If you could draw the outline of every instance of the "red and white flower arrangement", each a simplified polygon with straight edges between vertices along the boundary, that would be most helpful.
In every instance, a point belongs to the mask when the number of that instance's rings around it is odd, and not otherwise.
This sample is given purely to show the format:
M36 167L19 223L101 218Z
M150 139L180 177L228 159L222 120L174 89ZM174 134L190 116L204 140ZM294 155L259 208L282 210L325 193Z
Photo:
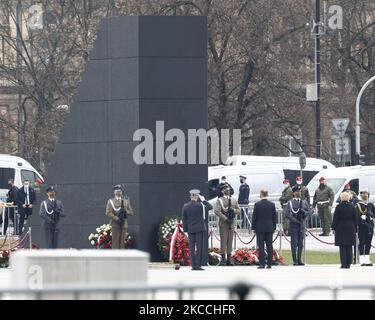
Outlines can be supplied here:
M96 248L97 249L111 249L112 247L112 229L111 225L107 224L104 224L96 229L96 233L91 233L88 238L92 246ZM125 244L125 248L130 248L134 247L134 240L130 234L126 237Z
M232 258L233 262L237 265L258 265L259 263L259 249L251 249L246 248L242 249L237 249L232 256ZM272 264L275 265L284 265L285 263L285 259L275 250L273 251Z
M183 265L190 265L189 252L188 242L188 238L186 234L183 230L181 221L175 217L166 217L159 227L158 240L158 246L161 253L164 259L176 264Z

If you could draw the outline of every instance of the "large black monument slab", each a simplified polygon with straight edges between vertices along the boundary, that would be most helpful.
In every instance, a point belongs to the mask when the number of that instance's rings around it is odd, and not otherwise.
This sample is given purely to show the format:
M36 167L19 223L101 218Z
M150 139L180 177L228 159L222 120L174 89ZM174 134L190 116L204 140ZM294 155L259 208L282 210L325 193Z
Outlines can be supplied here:
M136 215L129 219L129 231L134 235L137 248L150 252L153 260L158 260L160 256L156 245L158 225L165 215L180 215L182 204L188 200L188 190L194 188L207 189L207 165L170 165L166 164L136 165L133 159L133 151L138 142L133 142L133 134L139 128L147 128L155 134L156 121L164 121L165 131L171 128L179 128L187 134L187 128L207 128L207 22L205 17L155 17L151 16L106 18L101 24L95 43L81 81L72 107L56 148L55 154L46 179L47 184L58 184L58 196L64 203L67 216L64 220L60 236L60 247L89 248L88 236L100 225L107 222L105 207L107 199L113 195L112 186L118 183L124 183ZM39 217L35 214L31 220L34 241L43 243Z

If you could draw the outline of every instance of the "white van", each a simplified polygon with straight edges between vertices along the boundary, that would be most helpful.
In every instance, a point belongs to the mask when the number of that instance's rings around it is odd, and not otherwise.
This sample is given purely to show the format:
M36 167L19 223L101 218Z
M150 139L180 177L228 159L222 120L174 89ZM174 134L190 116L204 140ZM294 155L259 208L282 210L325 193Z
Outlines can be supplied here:
M235 196L238 196L240 184L240 175L246 176L247 180L246 181L250 188L250 193L249 200L251 204L259 200L260 190L265 188L269 193L269 200L274 201L277 205L282 192L284 175L283 171L281 166L225 166L221 165L219 166L209 167L208 173L209 181L209 199L214 199L217 195L217 187L219 184L222 176L226 176L226 181L233 187Z
M281 166L284 173L284 177L290 180L292 185L293 185L297 176L300 176L300 166L298 157L284 157L262 156L235 155L227 158L226 165L231 166L266 166L266 165L271 167L276 166ZM308 184L311 179L319 172L335 168L335 166L329 162L325 160L313 158L306 158L306 167L302 170L303 176L304 184Z
M370 201L375 203L375 166L353 166L351 167L345 167L337 168L325 171L318 174L313 178L307 186L309 190L311 197L311 201L313 200L313 196L315 192L319 185L319 181L320 177L324 177L326 179L326 183L332 188L335 194L335 198L333 207L332 212L334 211L337 201L344 188L345 184L349 184L352 190L358 194L362 189L368 189L370 196Z
M19 157L4 154L0 154L0 201L6 201L8 189L8 178L14 178L15 184L17 187L21 187L23 179L28 179L30 182L30 186L34 188L36 179L40 179L43 184L44 180L41 174L29 163L25 160Z

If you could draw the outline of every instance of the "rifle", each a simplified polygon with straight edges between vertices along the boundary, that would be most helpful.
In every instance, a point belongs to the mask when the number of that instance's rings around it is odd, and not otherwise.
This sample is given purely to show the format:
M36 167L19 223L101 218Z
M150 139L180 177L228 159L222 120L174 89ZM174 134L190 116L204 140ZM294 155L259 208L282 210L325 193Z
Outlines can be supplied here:
M232 225L234 218L234 208L233 210L231 200L231 196L230 194L228 200L229 198L227 213L227 219L228 219L227 221L229 225Z
M127 212L124 205L124 197L122 197L121 200L121 206L120 210L118 214L120 224L122 225L124 222L126 218L127 220Z

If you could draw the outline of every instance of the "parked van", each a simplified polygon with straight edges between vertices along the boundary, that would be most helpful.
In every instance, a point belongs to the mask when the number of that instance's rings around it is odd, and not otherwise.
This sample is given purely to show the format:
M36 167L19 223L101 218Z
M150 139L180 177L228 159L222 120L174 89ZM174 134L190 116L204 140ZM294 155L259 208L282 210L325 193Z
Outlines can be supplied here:
M315 191L319 185L319 180L322 176L326 179L326 183L332 188L335 194L335 198L333 207L332 212L335 210L336 203L346 184L349 184L352 190L358 194L362 189L368 189L370 196L370 201L375 203L375 166L353 166L351 167L345 167L337 168L325 171L318 174L313 178L307 186L309 190L311 197L311 202Z
M30 163L23 159L19 157L4 154L0 154L0 201L6 201L6 197L8 190L8 178L14 178L15 184L17 187L21 187L23 179L28 179L30 182L30 186L34 188L35 186L35 182L38 178L44 184L44 180L42 176Z
M290 180L292 185L293 185L297 176L300 176L300 165L298 157L283 157L261 156L235 155L237 156L232 156L227 159L226 165L231 166L271 166L281 166L284 173L284 177ZM335 168L335 166L329 162L321 159L311 158L306 158L306 167L302 171L304 183L305 185L309 183L312 178L318 173L327 170Z
M221 165L219 166L209 167L208 173L209 181L209 199L214 199L217 195L217 188L220 182L221 177L225 176L228 183L233 187L235 196L238 196L240 184L240 180L239 176L242 175L246 177L246 181L250 188L250 194L249 198L250 204L252 204L260 199L259 197L261 189L267 189L269 193L269 200L273 201L277 204L282 192L284 175L283 171L281 166L225 166Z

